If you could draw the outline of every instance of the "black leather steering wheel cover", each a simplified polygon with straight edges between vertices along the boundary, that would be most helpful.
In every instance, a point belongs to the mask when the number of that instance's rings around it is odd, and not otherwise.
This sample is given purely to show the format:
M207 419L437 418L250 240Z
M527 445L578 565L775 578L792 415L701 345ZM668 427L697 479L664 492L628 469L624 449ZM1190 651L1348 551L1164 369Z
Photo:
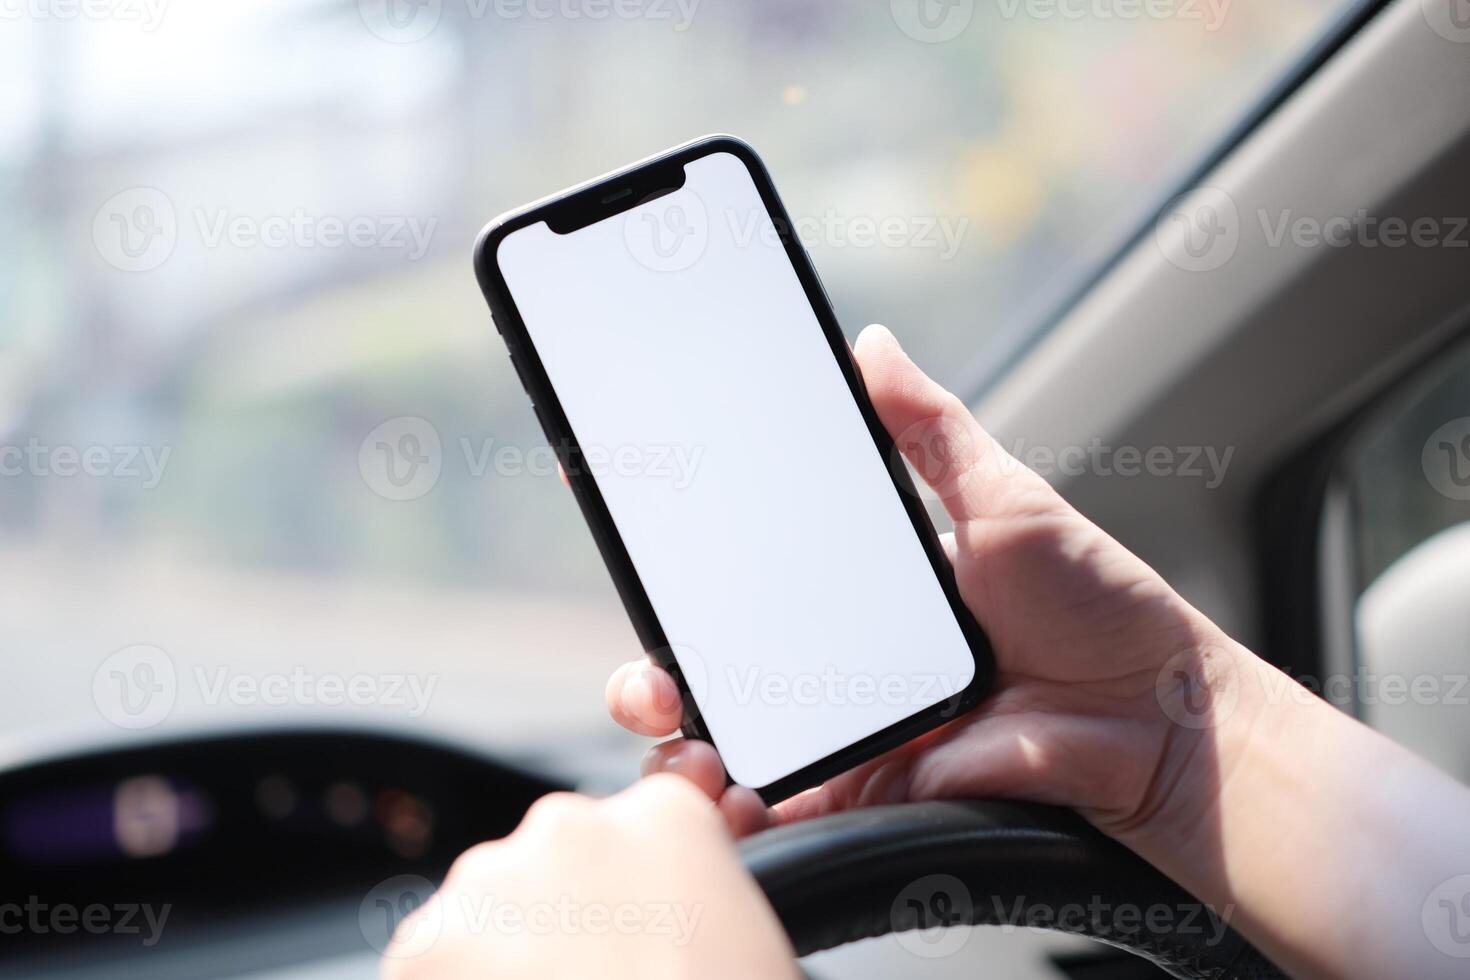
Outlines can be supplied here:
M740 846L742 859L765 892L800 955L920 926L899 896L930 874L954 876L967 888L969 901L951 901L948 924L1035 927L1083 935L1140 955L1178 978L1261 980L1286 976L1212 912L1156 869L1067 809L1002 801L926 802L860 809L772 829L746 839ZM1147 912L1160 906L1170 911L1151 917Z

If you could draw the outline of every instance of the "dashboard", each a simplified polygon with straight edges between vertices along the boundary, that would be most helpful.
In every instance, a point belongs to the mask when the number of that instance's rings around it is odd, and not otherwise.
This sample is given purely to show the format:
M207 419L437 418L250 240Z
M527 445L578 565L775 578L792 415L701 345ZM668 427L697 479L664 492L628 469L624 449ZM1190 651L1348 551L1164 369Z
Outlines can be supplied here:
M100 978L247 977L297 980L376 976L376 958L398 920L424 899L458 853L470 845L509 833L535 798L565 786L466 749L382 734L308 731L225 735L76 756L0 772L0 977Z

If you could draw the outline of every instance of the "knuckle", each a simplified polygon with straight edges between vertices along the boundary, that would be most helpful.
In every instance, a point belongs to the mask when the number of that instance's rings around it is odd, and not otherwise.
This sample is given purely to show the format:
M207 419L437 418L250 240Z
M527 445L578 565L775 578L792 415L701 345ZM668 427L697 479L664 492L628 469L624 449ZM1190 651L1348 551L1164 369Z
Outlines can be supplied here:
M500 850L500 844L495 841L486 841L475 845L460 854L453 862L446 876L445 884L452 882L459 884L467 879L472 880L484 871L496 858ZM412 916L404 920L405 923L412 920ZM414 915L421 914L421 910Z
M649 809L654 817L663 816L676 817L683 821L706 821L717 822L717 814L709 799L691 782L682 776L666 772L659 772L646 777L639 785L642 791L637 797L630 797L629 802L641 809Z
M522 821L522 828L536 828L542 830L554 830L572 823L586 813L589 803L585 798L571 792L555 792L540 797L531 805Z
M952 392L945 390L939 399L940 407L946 420L957 424L969 426L975 422L974 417L969 408L960 397Z

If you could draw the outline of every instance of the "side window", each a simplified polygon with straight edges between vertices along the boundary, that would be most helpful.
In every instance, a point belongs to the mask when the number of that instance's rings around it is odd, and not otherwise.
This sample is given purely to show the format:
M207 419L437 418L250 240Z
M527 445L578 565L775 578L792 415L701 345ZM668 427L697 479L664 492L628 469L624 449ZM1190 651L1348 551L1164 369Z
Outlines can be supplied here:
M1351 698L1361 718L1463 780L1470 781L1470 351L1462 349L1389 398L1354 438L1341 462L1341 537L1347 562L1344 588L1351 600Z

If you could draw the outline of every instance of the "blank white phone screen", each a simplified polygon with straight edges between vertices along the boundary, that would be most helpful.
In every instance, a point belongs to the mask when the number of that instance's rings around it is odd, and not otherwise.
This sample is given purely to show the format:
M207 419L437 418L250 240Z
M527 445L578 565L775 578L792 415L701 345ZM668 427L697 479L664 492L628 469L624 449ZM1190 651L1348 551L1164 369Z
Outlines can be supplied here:
M495 256L592 474L730 775L742 785L761 788L965 690L974 676L974 658L866 424L743 161L720 151L688 163L683 188L564 235L540 222L507 235Z

